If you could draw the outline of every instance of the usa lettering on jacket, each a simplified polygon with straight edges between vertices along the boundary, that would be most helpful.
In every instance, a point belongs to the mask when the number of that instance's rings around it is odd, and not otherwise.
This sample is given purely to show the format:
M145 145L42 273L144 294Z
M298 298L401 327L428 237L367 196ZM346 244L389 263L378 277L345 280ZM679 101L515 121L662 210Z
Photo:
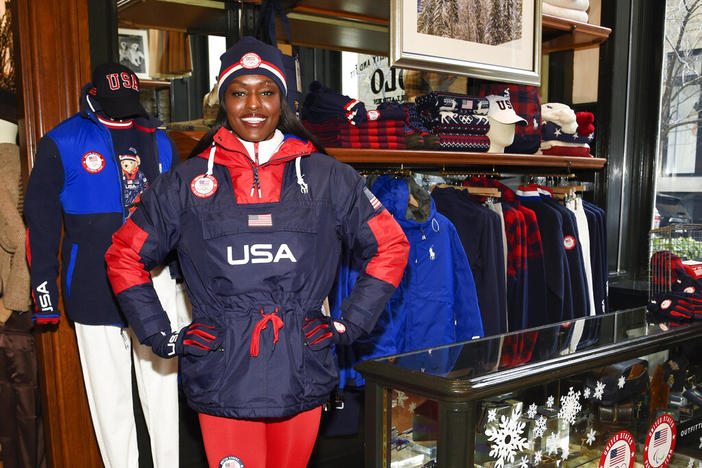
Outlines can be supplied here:
M47 289L47 281L44 281L38 286L36 290L40 293L39 298L39 306L42 311L54 311L54 308L52 307L50 295Z
M255 244L243 246L243 258L235 259L233 246L227 246L227 257L229 265L242 265L250 263L277 263L286 258L293 263L298 262L287 244L283 243L279 247L274 256L273 253L273 244Z

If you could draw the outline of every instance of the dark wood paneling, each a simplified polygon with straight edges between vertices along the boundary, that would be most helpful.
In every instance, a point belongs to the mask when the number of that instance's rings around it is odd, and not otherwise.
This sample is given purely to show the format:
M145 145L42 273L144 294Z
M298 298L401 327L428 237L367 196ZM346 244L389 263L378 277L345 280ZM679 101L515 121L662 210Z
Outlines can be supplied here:
M80 87L90 80L90 57L87 0L23 0L13 2L17 51L19 109L20 145L25 169L32 166L33 156L38 140L59 122L78 111ZM49 462L51 467L101 467L102 463L95 439L84 389L74 331L64 315L57 329L40 330L36 332L42 393L42 406Z

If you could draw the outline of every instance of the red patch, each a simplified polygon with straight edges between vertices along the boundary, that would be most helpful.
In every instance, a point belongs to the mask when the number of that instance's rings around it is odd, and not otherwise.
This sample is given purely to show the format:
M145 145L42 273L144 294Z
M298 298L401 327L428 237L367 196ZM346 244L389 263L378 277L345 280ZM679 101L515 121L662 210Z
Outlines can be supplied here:
M574 236L569 235L564 237L564 246L566 250L571 250L575 248L576 244L576 240Z
M82 160L82 164L84 169L88 172L93 174L101 172L105 166L105 158L99 153L93 151L89 151L83 155Z
M211 196L216 192L218 187L218 183L215 177L211 175L202 174L197 176L192 180L191 185L191 190L193 194L200 198L207 198Z

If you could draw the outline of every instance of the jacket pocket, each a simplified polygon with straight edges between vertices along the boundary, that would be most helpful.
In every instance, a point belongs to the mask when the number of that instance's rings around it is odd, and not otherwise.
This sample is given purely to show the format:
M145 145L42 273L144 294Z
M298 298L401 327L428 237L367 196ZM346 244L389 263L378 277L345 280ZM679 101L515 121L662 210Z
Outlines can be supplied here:
M189 399L199 404L209 406L215 404L217 395L216 390L225 370L225 356L228 345L226 334L222 344L223 349L210 352L203 356L199 356L185 355L180 357L180 363L184 392Z

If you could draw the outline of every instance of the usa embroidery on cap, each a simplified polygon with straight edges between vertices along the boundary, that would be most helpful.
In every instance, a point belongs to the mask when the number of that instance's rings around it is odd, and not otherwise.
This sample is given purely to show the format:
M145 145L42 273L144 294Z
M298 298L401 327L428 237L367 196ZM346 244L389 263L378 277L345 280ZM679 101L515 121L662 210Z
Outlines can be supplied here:
M249 52L243 56L240 61L242 67L249 69L253 69L257 68L261 65L262 61L261 57L257 54L253 52Z
M212 196L216 191L218 187L218 182L214 176L205 174L202 174L197 176L192 180L191 185L191 189L192 193L198 197L202 198L206 198Z
M99 153L91 151L84 154L82 160L82 164L84 169L88 172L93 174L101 172L105 166L105 158Z
M364 188L364 193L368 199L372 206L374 210L378 211L377 210L382 207L382 204L368 188Z
M269 212L269 214L248 214L248 227L272 227L273 225L272 220L272 216Z
M572 250L576 245L576 240L573 236L569 235L564 237L564 246L566 250Z

